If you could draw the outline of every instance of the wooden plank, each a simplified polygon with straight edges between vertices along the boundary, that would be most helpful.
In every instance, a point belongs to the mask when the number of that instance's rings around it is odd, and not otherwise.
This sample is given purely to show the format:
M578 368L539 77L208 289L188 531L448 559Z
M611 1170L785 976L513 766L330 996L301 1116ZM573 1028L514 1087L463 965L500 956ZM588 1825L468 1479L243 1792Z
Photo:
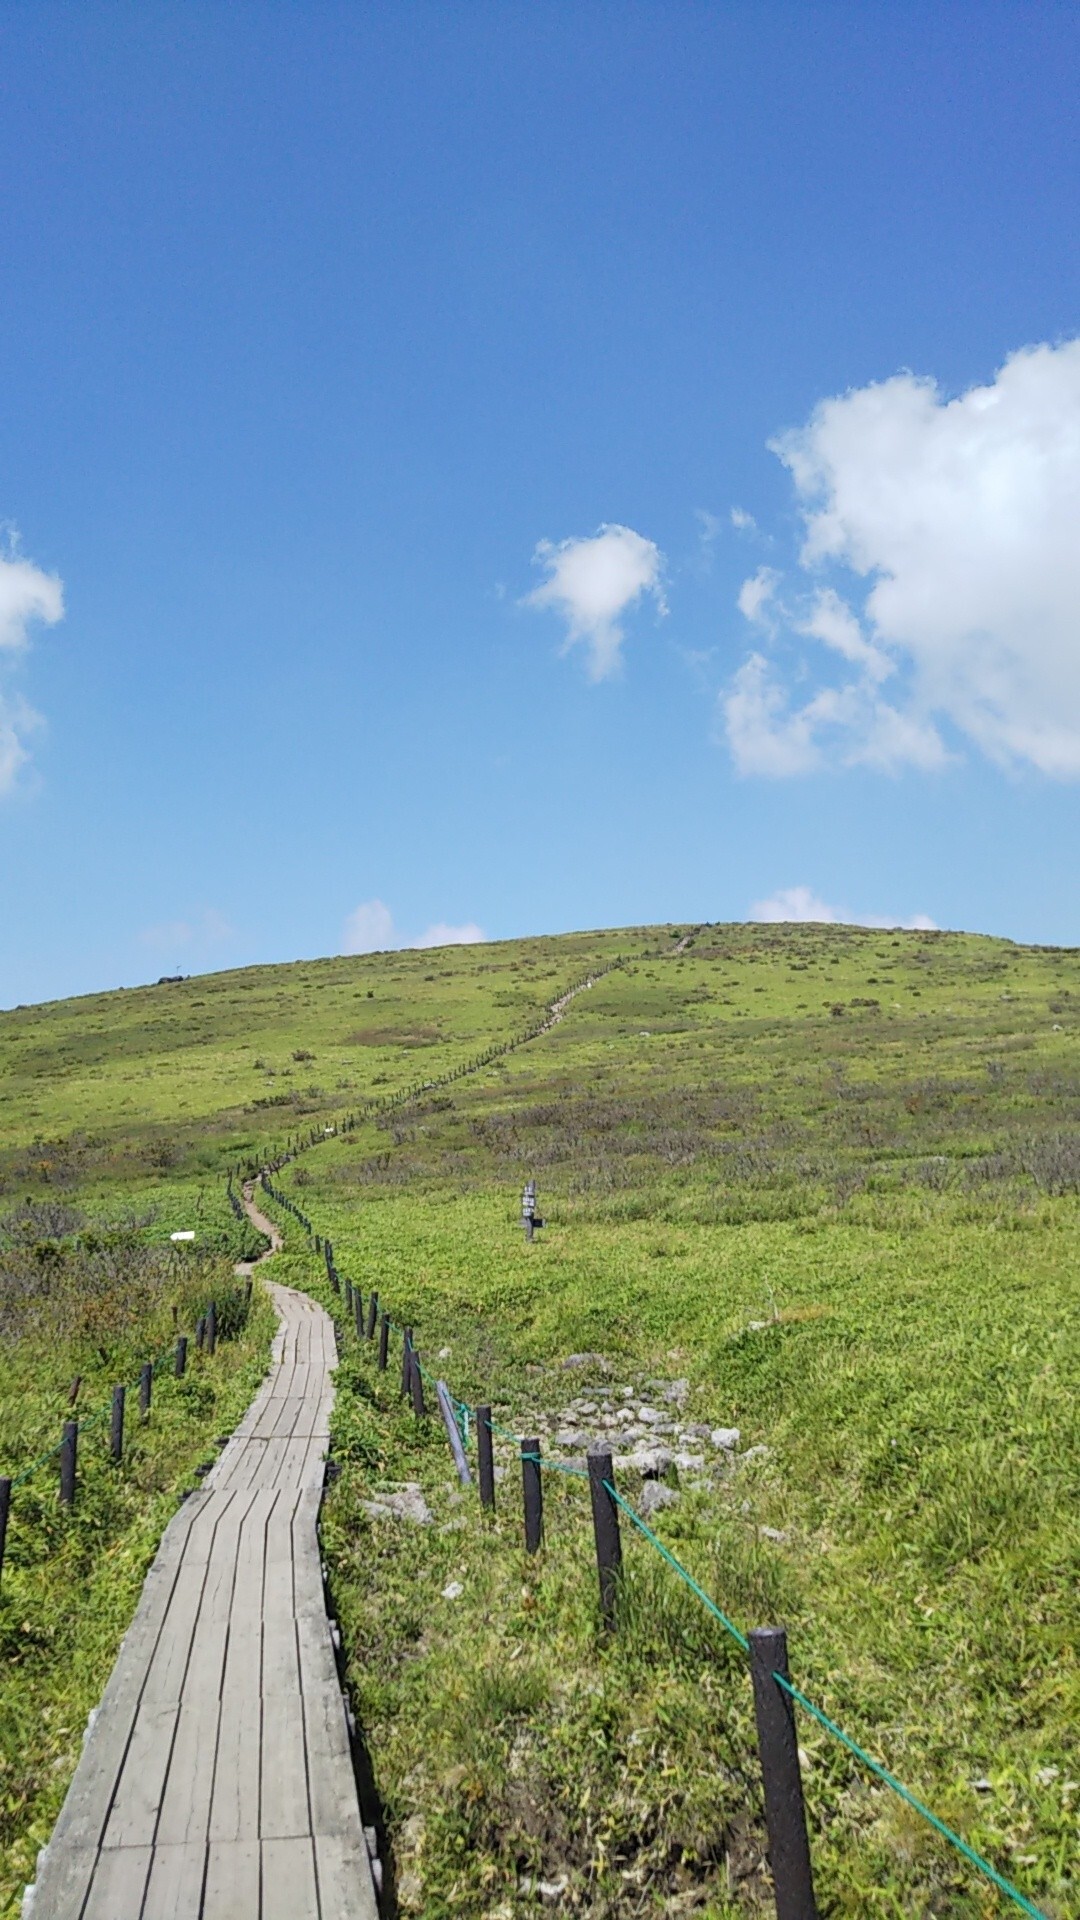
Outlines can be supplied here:
M359 1840L347 1841L336 1836L317 1833L315 1843L320 1909L323 1920L378 1920L378 1907L367 1847L361 1830Z
M140 1707L102 1840L103 1850L129 1849L152 1845L179 1713L178 1705Z
M221 1705L217 1689L192 1696L192 1688L187 1689L180 1710L154 1843L177 1848L194 1843L204 1846L207 1839Z
M298 1689L293 1691L264 1695L262 1735L260 1801L260 1831L263 1839L293 1838L310 1833L302 1703Z
M121 1920L121 1916L136 1916L140 1915L151 1859L151 1847L139 1845L100 1853L98 1857L88 1899L83 1910L82 1920Z
M258 1841L236 1843L211 1843L208 1856L202 1920L259 1920L261 1851Z
M262 1845L262 1897L261 1920L318 1920L319 1911L313 1842L310 1837L291 1839L264 1838Z
M209 1824L210 1842L254 1842L258 1840L261 1757L262 1711L256 1681L255 1690L248 1694L226 1691L222 1698Z
M206 1864L206 1847L204 1841L196 1844L160 1845L155 1847L141 1920L200 1920Z

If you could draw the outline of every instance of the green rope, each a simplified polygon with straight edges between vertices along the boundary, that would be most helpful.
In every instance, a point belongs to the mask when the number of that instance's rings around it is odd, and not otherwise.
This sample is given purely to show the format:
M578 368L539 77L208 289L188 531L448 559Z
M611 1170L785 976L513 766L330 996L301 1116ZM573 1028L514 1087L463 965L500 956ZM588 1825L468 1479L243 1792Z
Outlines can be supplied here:
M638 1529L650 1542L716 1618L744 1653L749 1653L749 1641L696 1581L610 1482L604 1481L605 1488Z
M881 1764L874 1759L783 1675L774 1672L773 1678L807 1712L850 1751L857 1760L885 1783L958 1850L968 1861L1035 1920L1047 1920L1043 1911L1035 1906L1007 1879L1002 1875Z

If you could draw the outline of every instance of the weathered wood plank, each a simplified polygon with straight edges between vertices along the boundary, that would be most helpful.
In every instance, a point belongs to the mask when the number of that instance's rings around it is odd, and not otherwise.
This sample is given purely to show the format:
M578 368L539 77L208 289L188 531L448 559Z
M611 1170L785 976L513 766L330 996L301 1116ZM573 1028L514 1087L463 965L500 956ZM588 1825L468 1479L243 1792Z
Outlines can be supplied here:
M202 1920L260 1920L261 1849L257 1840L237 1843L211 1843L208 1856ZM311 1920L311 1914L300 1907L295 1920Z
M319 1911L315 1871L314 1845L308 1837L289 1839L265 1838L262 1843L262 1897L261 1920L299 1920L299 1916L317 1916Z
M292 1838L311 1834L309 1811L302 1702L298 1690L264 1695L260 1798L260 1832L264 1839Z
M82 1920L121 1920L121 1916L140 1916L151 1860L151 1849L148 1844L109 1850L98 1855L89 1897L83 1910Z
M160 1842L155 1847L141 1920L201 1920L207 1849L204 1842L162 1846ZM119 1912L113 1920L121 1920Z

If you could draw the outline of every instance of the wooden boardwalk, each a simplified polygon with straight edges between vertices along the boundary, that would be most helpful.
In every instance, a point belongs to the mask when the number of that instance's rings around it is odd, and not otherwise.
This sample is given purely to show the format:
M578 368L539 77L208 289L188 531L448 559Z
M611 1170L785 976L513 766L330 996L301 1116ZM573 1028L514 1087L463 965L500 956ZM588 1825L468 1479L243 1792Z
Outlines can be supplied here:
M26 1910L37 1920L377 1920L376 1898L357 1798L346 1720L325 1608L317 1529L336 1354L332 1322L315 1302L289 1289L270 1287L281 1321L266 1383L203 1485L178 1511L165 1533L97 1713Z

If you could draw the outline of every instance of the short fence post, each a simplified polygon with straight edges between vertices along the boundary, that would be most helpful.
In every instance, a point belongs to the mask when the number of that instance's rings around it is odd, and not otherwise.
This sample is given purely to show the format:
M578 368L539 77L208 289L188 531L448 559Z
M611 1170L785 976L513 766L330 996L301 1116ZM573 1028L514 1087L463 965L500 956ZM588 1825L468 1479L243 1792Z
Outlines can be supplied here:
M351 1318L353 1313L353 1293L352 1284L350 1278L346 1276L344 1282L344 1296L347 1315Z
M64 1425L60 1453L60 1502L71 1509L75 1503L76 1486L78 1421L66 1421Z
M818 1920L800 1771L793 1701L774 1676L789 1674L785 1630L777 1628L759 1628L749 1633L751 1669L759 1750L763 1775L769 1863L773 1879L777 1920Z
M5 1477L0 1479L0 1578L2 1574L6 1544L6 1537L10 1507L12 1486L12 1478Z
M410 1384L411 1396L414 1414L419 1418L426 1417L426 1409L421 1368L417 1351L411 1348Z
M411 1386L412 1364L412 1327L405 1327L403 1334L403 1345L400 1390L402 1397L408 1396Z
M600 1449L594 1452L590 1447L587 1457L603 1625L606 1631L614 1630L618 1577L621 1566L621 1541L617 1504L610 1489L615 1486L611 1451Z
M377 1290L373 1289L369 1298L366 1328L366 1336L369 1340L374 1337L375 1329L378 1316L378 1304L379 1298Z
M149 1416L151 1401L153 1369L151 1363L144 1363L140 1372L139 1392L140 1412L144 1420Z
M481 1506L493 1512L495 1508L495 1486L491 1419L492 1411L490 1404L477 1407L475 1411L477 1438L478 1477Z
M113 1390L111 1411L110 1446L112 1459L118 1463L122 1458L123 1452L125 1397L125 1389L123 1385L116 1385Z
M206 1321L206 1349L209 1355L214 1355L216 1348L217 1326L217 1315L216 1302L212 1301L209 1306Z
M354 1321L357 1338L364 1338L363 1296L360 1288L353 1288Z
M183 1377L186 1370L188 1341L186 1337L180 1336L177 1341L175 1359L175 1376L178 1380Z
M540 1441L536 1439L521 1440L524 1514L525 1550L530 1554L538 1551L542 1543L543 1523L542 1490L540 1458Z
M204 1316L200 1316L197 1320L195 1330L195 1338L197 1351L201 1352L204 1346L206 1325Z
M245 1283L244 1296L246 1308L250 1308L253 1288L253 1282L251 1277L248 1277Z
M388 1364L388 1348L390 1324L390 1317L387 1311L383 1311L380 1317L379 1331L378 1359L377 1363L379 1371L386 1371Z

